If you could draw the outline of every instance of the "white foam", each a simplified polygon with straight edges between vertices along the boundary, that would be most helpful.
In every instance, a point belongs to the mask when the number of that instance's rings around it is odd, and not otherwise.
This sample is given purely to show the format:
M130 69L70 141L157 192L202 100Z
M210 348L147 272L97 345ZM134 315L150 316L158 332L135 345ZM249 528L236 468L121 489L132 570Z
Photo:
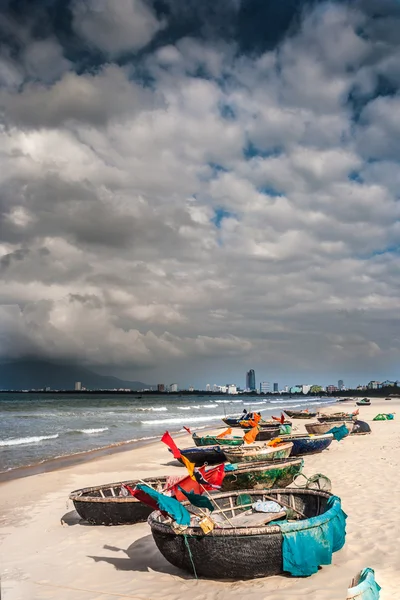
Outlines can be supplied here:
M210 416L188 417L176 418L172 418L152 420L146 420L140 422L143 424L149 425L168 424L191 423L195 422L208 421L216 420L224 417L224 415L214 415Z
M76 430L77 432L87 434L92 434L101 433L108 430L108 427L104 427L106 428L96 428L80 429Z
M136 410L140 411L144 411L157 412L166 411L168 410L167 407L141 407Z
M44 440L54 439L58 438L58 433L53 435L45 436L34 436L22 438L15 438L7 440L0 440L0 447L28 444L38 443Z

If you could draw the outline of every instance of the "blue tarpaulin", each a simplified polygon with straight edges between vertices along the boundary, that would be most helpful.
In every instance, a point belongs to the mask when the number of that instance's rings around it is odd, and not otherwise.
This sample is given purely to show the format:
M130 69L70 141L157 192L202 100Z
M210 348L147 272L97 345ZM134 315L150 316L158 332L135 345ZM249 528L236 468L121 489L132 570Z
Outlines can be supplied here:
M341 549L345 542L345 525L347 516L341 508L341 502L339 497L333 496L328 499L326 512L318 516L301 521L291 522L279 522L283 537L282 547L283 561L283 571L288 572L294 576L309 576L317 572L319 566L331 564L332 560L332 553Z
M190 525L190 514L184 506L180 502L173 498L165 495L144 484L137 484L136 489L143 492L154 500L161 511L168 513L179 525Z
M335 440L339 442L340 441L349 434L349 432L346 426L344 424L340 426L340 427L336 426L330 429L327 433L329 434L333 434Z
M369 568L365 568L361 573L358 585L349 589L348 592L348 598L356 600L379 600L381 587L379 585L376 581L373 569Z

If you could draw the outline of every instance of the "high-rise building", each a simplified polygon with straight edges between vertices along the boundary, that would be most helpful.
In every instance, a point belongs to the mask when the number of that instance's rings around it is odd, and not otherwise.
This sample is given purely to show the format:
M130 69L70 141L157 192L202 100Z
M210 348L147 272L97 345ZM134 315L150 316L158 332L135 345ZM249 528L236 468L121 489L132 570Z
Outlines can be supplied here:
M341 390L344 388L344 381L342 380L338 380L338 389Z
M172 383L171 385L170 383L169 390L170 392L174 393L178 391L178 385L176 383Z
M246 377L246 389L250 390L251 391L255 391L256 389L256 384L255 373L254 369L251 369L247 372Z
M276 393L280 390L279 389L278 383L273 383L273 392Z
M210 384L206 384L206 390L207 392L211 392L211 386Z
M75 381L75 391L81 391L82 387L82 383L77 381L76 383Z
M165 392L165 384L158 384L157 387L157 391L160 392Z
M270 392L270 383L268 382L260 382L260 392L261 394L265 394Z

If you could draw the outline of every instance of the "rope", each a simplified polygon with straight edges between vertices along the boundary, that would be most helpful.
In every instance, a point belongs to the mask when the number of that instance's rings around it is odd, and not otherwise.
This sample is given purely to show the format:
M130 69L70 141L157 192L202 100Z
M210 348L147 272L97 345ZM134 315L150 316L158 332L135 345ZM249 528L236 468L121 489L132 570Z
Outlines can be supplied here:
M188 551L189 556L192 566L195 578L196 579L198 579L197 573L195 567L195 566L192 555L187 538L187 537L184 533L183 538L184 536L184 541Z

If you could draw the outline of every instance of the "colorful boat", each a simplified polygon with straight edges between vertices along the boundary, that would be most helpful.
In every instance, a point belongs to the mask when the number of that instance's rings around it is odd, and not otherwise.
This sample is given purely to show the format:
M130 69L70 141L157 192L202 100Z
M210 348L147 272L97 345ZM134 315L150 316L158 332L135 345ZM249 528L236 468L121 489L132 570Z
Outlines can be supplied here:
M255 445L243 446L235 448L227 448L223 450L228 461L232 463L253 462L257 462L272 461L278 459L289 458L293 446L292 442L287 442L285 441L274 446L262 445Z
M371 402L367 397L356 402L356 405L359 406L370 406L371 404Z
M221 488L221 492L247 489L269 489L275 487L283 488L291 485L294 479L301 473L304 462L303 458L288 458L286 459L277 459L272 462L260 463L240 463L235 466L235 470L226 472Z
M192 517L190 525L181 530L174 528L170 517L165 517L158 511L153 512L148 520L154 540L160 552L171 564L197 577L205 577L209 579L250 579L282 574L289 571L295 574L287 559L288 555L284 545L286 535L299 537L311 542L312 552L300 555L302 573L309 575L317 571L319 562L331 562L332 549L339 550L345 543L345 518L339 498L321 490L279 488L268 490L268 495L260 491L250 490L213 494L212 501L219 507L213 511L211 519L215 522L217 518L222 525L213 529L211 533L206 534L199 525L199 517ZM296 511L301 511L301 517L293 523L285 520L279 524L273 524L272 519L286 519L283 512L268 515L254 512L248 516L249 510L255 503L271 501L271 497L280 505L294 507ZM328 548L323 549L324 540L320 533L323 526L333 541ZM200 515L199 509L187 503L190 511Z
M309 434L322 435L326 433L334 427L339 427L345 425L350 434L353 428L353 421L329 421L331 422L315 423L308 423L304 425L308 433Z
M341 412L329 414L319 413L316 419L320 422L346 421L352 421L356 419L358 412L359 411L352 413L347 413Z
M198 467L205 465L211 465L218 464L228 461L224 450L219 445L215 445L217 446L191 447L179 450L183 456L184 456ZM182 460L178 458L178 460L183 464ZM169 449L170 453L172 451Z
M317 414L316 412L312 412L307 410L297 411L290 410L285 408L284 412L291 418L302 419L306 419L315 418Z
M214 436L209 435L205 436L199 436L195 433L193 433L192 437L195 444L198 447L214 445L231 446L238 446L243 445L244 441L243 437L237 436L221 438Z
M280 436L281 440L292 442L293 445L290 456L300 456L305 454L318 453L329 447L335 437L331 434L315 435L312 436L305 434L294 434L296 435Z
M351 583L351 586L348 590L346 600L379 600L381 588L375 579L374 569L369 568L365 568L355 577Z

